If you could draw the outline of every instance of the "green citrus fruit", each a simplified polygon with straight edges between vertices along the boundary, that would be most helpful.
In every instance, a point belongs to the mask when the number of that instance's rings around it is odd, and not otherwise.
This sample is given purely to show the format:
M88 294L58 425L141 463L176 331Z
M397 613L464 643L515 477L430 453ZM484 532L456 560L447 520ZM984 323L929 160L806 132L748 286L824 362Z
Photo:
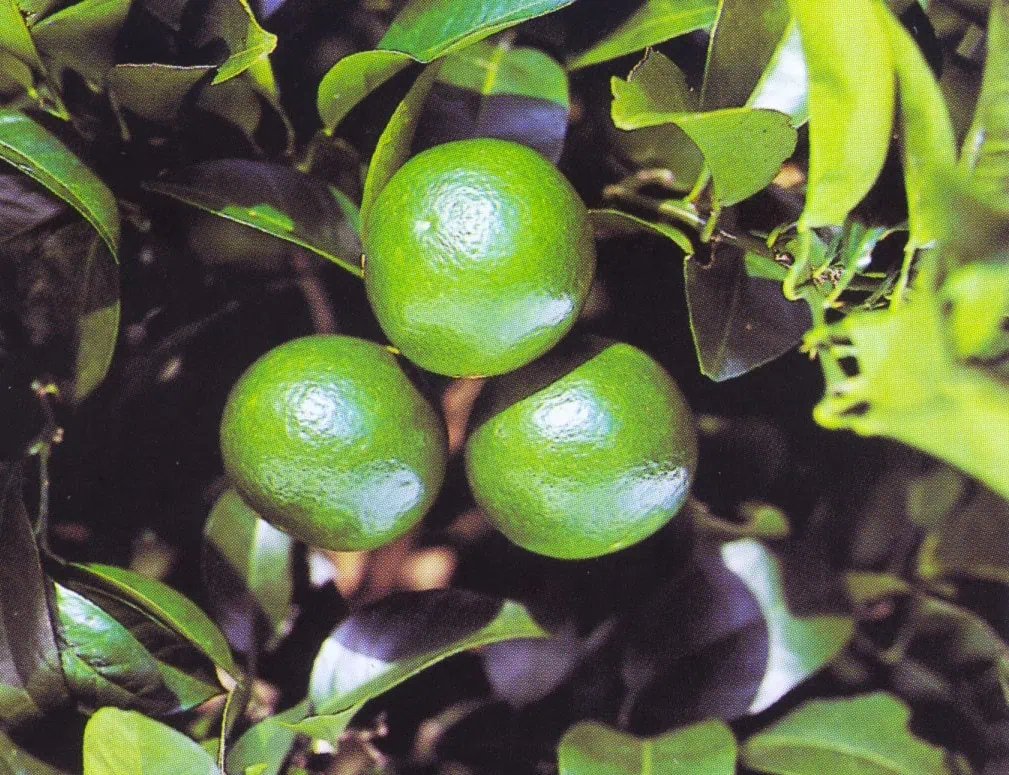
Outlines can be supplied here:
M509 372L545 353L571 328L590 289L595 266L595 248L586 208L566 178L541 154L518 143L492 139L475 139L446 143L420 153L398 170L377 198L365 225L365 282L369 300L387 337L405 356L429 371L452 376L484 376Z
M659 364L641 350L626 344L595 340L587 352L564 355L555 353L501 379L492 389L465 449L467 473L474 496L486 515L510 540L528 550L556 558L579 559L604 555L641 541L667 523L683 507L697 463L697 439L693 416L676 383Z
M436 496L445 474L446 440L442 422L387 349L371 341L344 336L320 335L295 339L270 350L249 367L232 388L221 421L221 447L225 468L239 494L266 519L308 544L336 550L363 550L378 547L405 532L423 516Z

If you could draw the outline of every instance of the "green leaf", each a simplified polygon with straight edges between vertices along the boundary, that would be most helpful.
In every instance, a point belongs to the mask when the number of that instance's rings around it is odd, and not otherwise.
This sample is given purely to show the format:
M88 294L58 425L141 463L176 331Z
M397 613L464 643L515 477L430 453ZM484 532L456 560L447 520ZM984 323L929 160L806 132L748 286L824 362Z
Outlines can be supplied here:
M776 110L790 115L792 127L798 127L808 122L808 78L801 37L797 23L793 18L787 26L771 59L746 103L748 107Z
M212 65L201 65L185 66L152 63L148 64L117 64L107 72L107 87L116 107L128 110L145 120L162 123L169 123L175 120L186 99L199 83L205 80L216 68Z
M554 12L572 4L573 0L488 0L477 3L466 0L411 0L397 15L378 45L379 49L402 52L421 62L429 62L522 22Z
M596 722L580 722L566 731L558 746L558 761L559 775L734 775L737 745L731 729L721 721L710 721L696 724L655 737L637 737Z
M721 0L712 31L707 56L700 102L703 111L745 105L778 48L791 18L787 0Z
M70 68L80 74L96 92L100 89L106 74L114 64L116 39L129 11L132 0L81 0L34 24L31 29L32 36L44 59L52 63L50 68L54 74Z
M257 62L267 57L276 47L278 40L277 36L264 30L258 23L246 0L218 0L212 7L205 20L203 31L205 35L220 35L228 45L229 56L220 66L212 84L218 84L240 75Z
M624 212L612 209L595 209L590 211L590 219L597 236L604 238L613 236L634 235L642 233L651 233L671 240L688 257L694 254L693 245L689 237L683 232L675 227L665 223L649 221Z
M79 573L85 582L129 602L169 628L201 651L216 665L230 675L237 678L240 674L225 637L204 612L193 602L169 586L126 569L97 563L87 564L72 563L69 568Z
M124 711L112 708L102 708L93 715L85 728L83 747L84 775L198 775L222 775L211 756L195 742L174 729L134 711Z
M954 225L951 218L954 203L949 191L956 172L956 140L948 109L938 83L918 47L897 19L888 12L885 17L897 76L905 183L908 203L909 237L908 250L926 246L950 233Z
M409 156L412 142L425 102L439 71L439 65L431 65L421 74L396 109L379 138L369 164L364 184L360 214L363 228L367 230L369 211L380 192Z
M118 337L120 317L120 287L118 270L115 258L97 235L93 236L81 274L78 297L77 325L77 344L73 371L74 377L73 388L69 398L77 404L92 393L105 378L111 365Z
M712 174L715 197L721 205L735 204L763 189L777 175L782 163L792 154L798 137L787 115L774 111L745 108L731 108L705 112L668 112L651 96L662 89L668 65L660 65L662 56L652 53L642 62L627 81L615 77L610 81L614 98L611 110L615 125L621 129L629 130L669 123L675 124L698 146Z
M144 183L144 189L168 196L205 211L264 233L307 249L333 262L360 278L360 243L356 231L326 184L310 176L282 165L241 159L220 159L174 170L164 178Z
M645 0L641 7L615 30L590 48L571 57L567 64L571 71L614 59L708 26L715 21L718 5L717 0Z
M317 109L327 131L332 133L350 110L369 94L415 61L407 55L396 51L373 50L355 53L340 60L325 74L319 86L317 96Z
M945 775L950 772L944 763L944 753L941 749L913 736L907 728L910 711L902 701L889 694L878 692L849 699L812 701L793 711L764 731L748 739L742 748L742 760L748 767L776 775L821 775L825 773L856 772L874 775Z
M296 723L288 724L290 728L300 734L305 735L313 739L326 741L337 747L341 738L354 715L364 706L363 702L335 714L308 717Z
M969 175L974 190L980 198L998 210L1009 211L1009 3L1005 0L992 0L988 25L987 54L981 88L972 124L963 144L961 163Z
M230 489L222 494L213 507L203 532L203 568L204 582L215 617L234 648L248 654L261 648L272 649L284 634L293 596L292 538L259 517L234 490Z
M749 538L722 545L721 554L725 565L741 578L758 602L767 625L769 640L769 651L766 672L749 712L757 713L766 709L797 685L827 664L850 641L854 628L853 620L847 616L823 615L797 617L791 613L784 595L784 584L779 560L760 543Z
M872 186L880 172L889 147L894 105L894 67L883 14L888 11L876 0L790 0L792 11L798 22L809 78L810 156L806 205L800 220L801 229L841 224Z
M60 770L46 763L19 747L6 735L0 732L0 775L73 775L63 770Z
M529 47L512 47L503 42L480 41L445 58L437 81L473 91L484 97L499 95L516 95L552 102L567 110L569 106L568 83L566 73L555 60L543 52Z
M300 703L282 712L261 721L249 728L228 751L226 761L226 775L250 775L251 771L259 775L279 775L298 734L291 726L306 718L311 708L310 702L306 699Z
M310 680L309 696L321 715L336 714L382 693L435 663L462 651L507 639L545 637L544 632L520 604L500 600L457 589L414 593L399 593L354 613L336 628L324 643L315 660Z
M69 117L59 97L47 84L47 73L16 0L0 0L0 91L7 96L24 91L29 99L45 110L63 119Z
M781 292L781 277L767 276L768 272L778 269L769 259L746 252L736 247L713 244L709 263L703 265L695 260L686 260L684 267L687 302L695 348L702 373L717 382L735 378L779 357L797 346L813 323L806 304L787 300Z
M120 233L120 222L116 198L97 175L87 167L59 140L41 126L21 113L0 110L0 158L7 162L40 183L79 212L97 231L117 259Z

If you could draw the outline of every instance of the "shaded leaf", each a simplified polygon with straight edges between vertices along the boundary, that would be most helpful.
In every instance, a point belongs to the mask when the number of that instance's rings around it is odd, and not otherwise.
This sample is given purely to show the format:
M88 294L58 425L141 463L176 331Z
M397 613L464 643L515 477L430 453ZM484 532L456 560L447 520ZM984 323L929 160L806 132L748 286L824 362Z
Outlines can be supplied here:
M370 160L364 184L360 214L363 229L367 229L370 210L382 189L409 157L413 139L427 97L439 71L439 65L431 65L421 74L396 109L382 133Z
M716 381L732 379L773 360L794 348L813 324L808 307L800 302L788 301L781 292L781 280L765 277L768 259L744 253L740 248L713 244L711 261L705 265L690 259L684 265L687 301L693 338L702 373Z
M126 109L146 120L165 123L175 120L184 103L199 83L209 77L215 69L212 65L181 66L156 63L143 64L117 64L108 71L107 84L110 94L117 107Z
M120 230L118 207L115 197L98 176L83 164L63 143L37 123L20 113L0 110L0 157L40 183L79 212L96 230L117 258Z
M106 73L114 64L116 40L133 0L81 0L43 19L32 26L31 33L37 47L55 74L65 69L71 69L83 76L91 88L97 91L101 86Z
M904 703L893 695L878 692L849 699L811 701L793 711L764 731L748 739L742 748L742 760L748 767L777 775L822 775L827 772L863 772L875 775L944 775L951 771L944 765L944 753L941 749L913 736L906 726L911 712Z
M263 648L270 650L284 633L293 595L292 538L268 523L246 504L234 490L228 489L215 503L204 529L203 540L203 576L213 614L235 650L247 653Z
M333 132L349 111L366 96L414 62L410 56L396 51L373 50L356 53L339 60L326 74L321 81L317 93L317 109L327 131Z
M311 708L309 700L305 700L289 709L256 723L245 732L228 751L226 761L226 775L248 775L250 770L258 775L278 775L294 744L298 733L291 727L307 717Z
M760 543L750 538L722 545L721 554L726 566L740 577L758 601L768 629L770 643L766 671L758 692L750 708L752 714L763 711L804 680L825 666L848 643L853 633L855 622L848 616L824 615L797 617L791 613L784 595L784 584L779 561Z
M718 721L703 722L656 737L646 738L637 737L596 722L580 722L566 731L558 747L558 765L560 775L732 775L735 771L736 755L736 742L731 730L726 724Z
M5 538L0 544L0 718L3 726L19 724L65 704L67 690L63 676L47 596L47 581L41 568L39 555L22 497L20 467L0 465L0 532Z
M876 0L790 0L791 9L798 22L809 79L810 155L806 205L800 220L800 228L839 225L867 193L881 171L889 146L894 104L894 68L883 14L890 13Z
M421 149L449 141L481 137L490 137L523 143L535 149L556 163L561 155L566 134L569 105L567 76L562 67L548 55L535 49L524 47L514 48L506 41L480 41L446 57L427 101L417 132Z
M81 273L76 308L77 329L75 355L73 370L73 387L70 397L73 402L80 402L94 391L104 379L110 369L118 337L120 317L120 286L118 269L115 259L97 235L91 241Z
M201 28L201 34L207 36L219 36L224 39L228 47L228 57L219 67L212 83L218 84L240 75L258 61L268 56L276 48L278 37L260 27L246 0L216 0L208 10Z
M197 605L177 591L163 583L140 575L126 569L95 563L83 565L74 563L69 567L80 574L83 581L131 603L153 618L162 623L201 651L216 665L233 677L240 675L225 637L209 618Z
M134 711L124 711L112 708L102 708L93 715L85 728L83 747L84 775L176 775L181 772L190 775L221 775L221 772L210 755L194 741L174 729Z
M519 604L455 589L413 593L399 593L354 613L337 627L320 649L312 669L309 694L315 708L323 715L335 714L382 693L438 661L465 650L506 639L542 637L546 634Z
M167 177L142 184L147 190L166 195L205 211L307 249L331 261L360 277L360 242L337 200L323 182L283 165L240 159L220 159L174 170Z
M58 769L37 758L19 747L5 734L0 733L0 775L73 775L65 771Z
M715 21L718 4L717 0L645 0L641 7L617 28L603 39L585 51L573 55L567 62L570 71L610 60L711 25Z
M652 233L666 238L675 243L686 256L692 256L694 251L690 238L683 232L675 227L665 223L649 221L621 211L612 209L595 209L590 211L590 219L597 236L601 238L606 238L611 236L632 235L643 233Z

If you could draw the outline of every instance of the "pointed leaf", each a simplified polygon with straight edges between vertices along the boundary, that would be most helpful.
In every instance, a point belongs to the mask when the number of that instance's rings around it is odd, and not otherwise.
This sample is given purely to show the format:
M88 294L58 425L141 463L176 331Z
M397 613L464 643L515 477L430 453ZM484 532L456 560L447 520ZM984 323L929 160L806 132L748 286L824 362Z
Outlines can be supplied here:
M311 708L310 702L306 699L295 706L255 724L240 737L227 753L226 764L227 775L249 775L250 770L258 775L279 775L285 761L289 755L298 733L291 727L306 718Z
M52 71L54 75L67 68L78 72L97 92L114 61L116 40L133 0L81 0L34 24L31 29L32 36L44 58L53 64Z
M571 57L568 62L568 69L574 70L611 60L711 25L715 21L718 4L717 0L645 0L641 7L616 29L592 47Z
M590 218L594 229L599 237L603 238L620 235L633 235L643 233L649 233L664 237L675 243L687 257L693 255L694 249L690 239L684 232L668 224L649 221L624 212L612 209L596 209L590 211Z
M748 739L742 749L742 760L748 767L776 775L819 775L836 772L856 772L874 775L946 775L951 771L944 765L944 753L941 749L913 736L906 726L911 712L902 701L889 694L878 692L849 699L811 701L793 711L764 731Z
M339 744L341 738L354 715L364 706L363 702L333 715L311 716L297 723L287 724L290 728L300 734L308 736L315 740L323 740L335 746Z
M521 605L455 589L415 593L399 593L356 612L338 626L324 643L315 660L310 681L310 697L316 709L323 715L335 714L382 693L438 661L465 650L506 639L541 637L546 635Z
M326 73L319 85L317 96L317 109L327 131L332 133L348 113L365 97L415 61L409 55L394 51L373 50L355 53L340 60Z
M183 66L154 63L144 64L117 64L107 72L107 83L110 94L118 108L124 108L149 121L168 123L175 120L186 99L201 81L207 78L215 69L212 65Z
M246 0L218 0L212 6L204 22L203 34L208 35L218 35L224 39L229 48L229 56L220 66L213 80L213 84L218 84L240 75L258 61L268 56L277 47L277 36L264 30L258 23Z
M124 711L112 708L102 708L93 715L85 728L83 747L84 775L177 775L182 772L188 775L221 775L221 772L210 755L194 741L174 729L134 711Z
M736 759L736 742L730 728L720 720L695 724L660 736L647 738L637 737L596 722L586 721L570 727L561 740L558 749L559 775L734 775Z

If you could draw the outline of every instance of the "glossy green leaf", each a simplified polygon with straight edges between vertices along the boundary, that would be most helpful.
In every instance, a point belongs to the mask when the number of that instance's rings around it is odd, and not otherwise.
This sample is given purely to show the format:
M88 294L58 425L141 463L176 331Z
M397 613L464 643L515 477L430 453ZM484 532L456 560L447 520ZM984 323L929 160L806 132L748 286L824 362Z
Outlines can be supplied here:
M717 244L712 246L711 259L706 265L690 259L684 265L687 302L695 348L702 373L714 381L733 379L777 358L796 347L813 323L806 304L787 300L781 292L782 275L767 277L768 273L775 274L778 267L764 257L747 253L736 247Z
M889 12L876 0L790 0L792 11L798 22L809 78L810 156L806 205L800 220L801 229L840 224L870 189L880 172L889 147L895 97L894 69L884 15Z
M60 118L68 118L65 106L46 81L47 73L20 9L16 0L0 0L0 93L9 98L16 97L20 92L24 92L29 101Z
M693 255L694 249L691 240L684 232L666 223L649 221L621 211L612 209L595 209L590 211L590 219L597 236L604 238L613 236L632 235L643 233L649 233L664 237L674 242L687 257Z
M558 747L558 761L559 775L734 775L738 746L731 729L721 721L702 722L655 737L637 737L596 722L588 721L579 723L567 730Z
M1004 0L992 0L988 25L987 55L981 89L971 127L964 141L961 162L969 173L972 186L977 195L991 206L1002 211L1009 211L1009 3Z
M247 0L217 0L205 22L207 32L221 34L229 48L229 56L220 66L213 80L213 84L218 84L240 75L258 61L268 56L277 47L277 36L264 30L258 23Z
M166 123L175 120L186 99L201 81L205 80L216 69L211 65L180 66L155 63L143 64L117 64L107 72L107 86L111 97L118 108L128 110L145 120Z
M34 719L65 704L67 691L63 676L47 596L47 580L42 571L39 555L22 497L20 467L0 462L0 532L5 538L0 544L0 717L3 726L14 725Z
M293 595L293 539L264 520L246 504L234 490L229 489L216 501L203 532L203 568L204 582L215 617L234 648L239 651L249 653L261 648L271 649L284 633Z
M111 365L118 337L120 318L120 286L118 268L114 257L100 238L96 235L92 238L81 273L77 318L78 324L73 387L70 397L73 402L80 402L94 391L105 378Z
M17 745L6 735L0 732L0 775L71 775L73 774L52 766L34 756Z
M113 708L102 708L93 715L85 728L83 747L84 775L210 775L222 774L210 755L194 741L174 729L134 711L124 711Z
M761 190L776 176L782 164L793 152L798 137L787 115L774 111L746 108L731 108L705 112L668 112L651 96L662 88L665 67L659 67L660 55L651 53L634 72L628 81L613 77L611 85L614 98L611 110L617 128L629 130L669 123L675 124L698 146L712 174L715 197L721 205L733 205Z
M573 0L487 0L477 3L466 0L410 0L397 15L378 45L379 49L402 52L421 62L429 62L527 20L554 12L572 4Z
M335 714L308 717L296 723L288 724L292 730L316 740L324 740L335 746L339 744L340 739L355 714L364 706L363 702Z
M393 51L373 50L355 53L340 60L325 74L319 86L317 96L317 109L327 131L333 132L350 110L369 94L415 61L409 55Z
M616 29L590 48L571 57L568 62L568 69L574 70L614 59L710 25L715 21L718 5L717 0L646 0L634 13Z
M205 211L264 233L302 247L332 261L353 274L361 276L359 238L340 205L324 182L282 165L241 159L220 159L174 170L164 178L142 184L146 189L168 196Z
M322 715L336 714L384 692L438 661L465 650L507 639L545 637L544 632L521 605L455 589L418 593L400 593L354 613L336 628L324 643L315 660L311 674L309 694L315 708Z
M788 24L769 62L746 103L749 107L774 110L785 113L791 117L792 126L798 127L808 122L808 76L798 24L793 18Z
M764 731L748 739L742 747L742 760L748 767L776 775L822 775L826 773L856 772L874 775L945 775L950 772L944 763L944 753L941 749L913 736L906 726L911 712L904 703L893 695L878 692L849 699L811 701L793 711Z
M75 564L70 567L80 573L84 581L131 603L164 624L201 651L216 665L232 676L240 676L225 637L204 612L195 603L164 583L145 577L126 569L102 564Z
M850 617L834 615L796 616L792 614L786 601L780 561L760 543L750 538L722 545L721 554L726 566L740 577L757 600L767 625L769 638L769 655L763 680L750 708L751 713L762 712L800 683L823 667L845 647L853 634L854 622Z
M114 63L116 39L129 11L132 0L81 0L45 18L32 26L31 31L33 39L44 59L51 63L50 67L54 74L65 69L72 69L82 76L95 91L100 88L106 74Z
M279 775L295 741L298 733L291 727L306 718L312 708L308 699L282 712L256 723L245 732L228 751L226 761L226 775Z
M117 257L120 232L120 222L116 198L97 175L87 167L60 140L22 113L0 110L0 157L40 183L79 212L96 230L108 246L113 255Z
M894 15L884 14L897 76L905 186L908 199L909 249L926 246L950 233L952 229L951 214L954 204L950 194L951 182L956 174L956 140L948 110L937 81L918 47Z
M3 0L0 4L0 49L9 53L36 71L43 69L39 55L18 5L17 0Z
M788 0L722 0L711 33L700 103L703 110L744 106L779 46L791 18Z
M502 42L481 41L444 58L437 81L474 91L485 97L496 95L518 95L553 102L567 110L569 105L567 76L558 63L544 52L528 47L512 47Z
M369 163L365 180L360 211L363 228L367 229L370 210L382 189L409 157L413 138L428 95L438 75L439 65L429 65L418 78L396 109L379 138Z

